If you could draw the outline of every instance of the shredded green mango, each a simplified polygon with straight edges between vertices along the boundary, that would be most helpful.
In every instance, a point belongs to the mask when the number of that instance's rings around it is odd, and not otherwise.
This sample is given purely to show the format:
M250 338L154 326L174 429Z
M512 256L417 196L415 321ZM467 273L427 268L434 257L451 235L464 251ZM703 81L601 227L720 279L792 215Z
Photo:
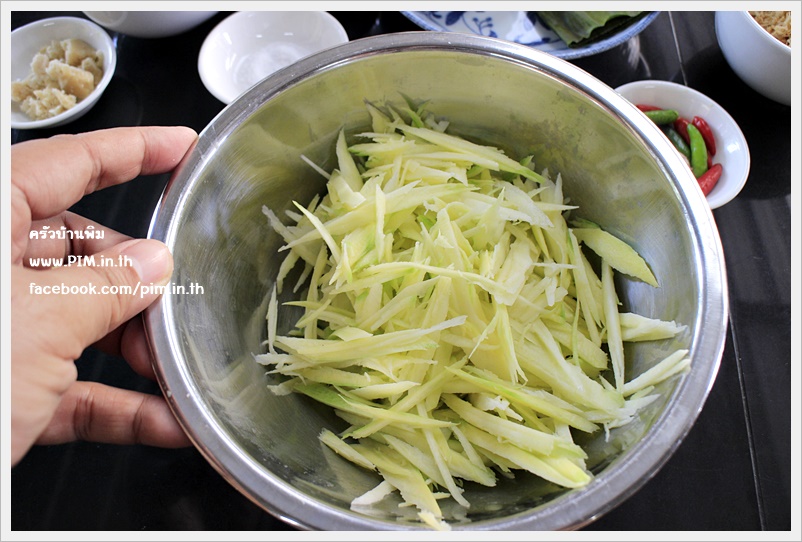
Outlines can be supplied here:
M496 148L479 145L446 132L448 123L411 104L400 112L368 105L373 127L349 142L341 132L333 149L339 165L331 173L309 164L327 179L327 192L306 205L297 202L283 223L271 209L264 208L269 224L284 241L284 260L268 305L266 351L254 359L286 380L269 388L276 394L301 393L334 409L349 427L337 434L324 428L319 440L343 458L382 475L380 484L352 501L355 511L397 492L405 505L417 507L420 522L435 529L449 529L437 501L447 495L467 509L466 483L496 486L497 477L522 469L566 488L582 487L592 479L583 449L574 442L574 431L590 433L624 425L654 398L653 386L688 369L687 350L679 350L657 361L643 375L625 375L624 342L668 339L684 331L683 325L621 312L612 275L619 271L658 287L650 268L633 248L593 223L575 216L576 209L563 196L561 177L534 171L530 157L518 162ZM286 276L299 264L306 291L279 306ZM280 335L278 321L282 306L304 311L293 331ZM601 258L601 277L582 252L585 244Z

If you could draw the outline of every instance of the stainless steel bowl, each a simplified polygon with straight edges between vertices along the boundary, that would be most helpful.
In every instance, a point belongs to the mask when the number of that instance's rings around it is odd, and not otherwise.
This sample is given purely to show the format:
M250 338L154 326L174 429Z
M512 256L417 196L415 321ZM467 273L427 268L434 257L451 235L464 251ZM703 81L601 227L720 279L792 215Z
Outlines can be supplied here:
M642 314L685 323L689 332L668 343L640 344L627 350L633 371L642 372L659 354L681 346L691 349L691 373L662 385L663 400L653 403L637 421L585 443L596 478L583 489L552 493L533 477L519 476L492 489L471 487L465 491L471 510L444 507L445 518L457 529L574 529L592 521L630 496L663 465L692 426L714 381L724 344L727 321L726 275L720 242L710 209L684 162L652 123L609 87L569 63L521 45L476 36L422 32L365 38L310 57L262 81L221 112L207 127L170 182L152 219L151 236L167 243L175 256L174 284L187 290L170 290L145 314L159 381L174 412L200 451L231 484L264 509L300 528L328 530L421 529L393 505L366 515L349 510L350 500L377 484L376 476L340 459L318 443L321 427L341 428L333 414L297 395L278 397L267 391L265 370L252 360L265 336L266 299L281 261L276 252L282 242L268 226L260 207L289 208L293 199L305 202L324 187L320 177L299 158L302 154L329 168L334 167L333 144L341 126L350 133L370 126L363 100L401 102L403 95L428 100L431 111L448 118L461 135L499 146L516 157L534 153L537 165L562 174L566 192L587 217L632 243L649 262L662 286L658 289L623 279L618 285L627 307ZM203 287L203 294L189 291L192 283Z

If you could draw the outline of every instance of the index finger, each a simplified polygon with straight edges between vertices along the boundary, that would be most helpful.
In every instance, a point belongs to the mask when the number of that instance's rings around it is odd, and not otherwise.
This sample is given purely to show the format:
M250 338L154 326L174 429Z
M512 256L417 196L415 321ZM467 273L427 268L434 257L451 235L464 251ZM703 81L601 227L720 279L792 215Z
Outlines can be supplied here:
M198 136L190 127L136 127L114 128L73 135L62 135L15 144L11 149L11 163L12 183L25 196L33 220L48 218L70 207L87 194L103 188L126 182L140 175L164 173L175 168Z

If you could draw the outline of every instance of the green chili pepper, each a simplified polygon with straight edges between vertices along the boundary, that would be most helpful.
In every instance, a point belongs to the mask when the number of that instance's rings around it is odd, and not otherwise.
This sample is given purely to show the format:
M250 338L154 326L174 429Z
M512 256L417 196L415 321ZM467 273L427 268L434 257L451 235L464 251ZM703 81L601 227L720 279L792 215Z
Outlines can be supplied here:
M660 110L655 110L645 111L644 114L651 120L656 124L661 125L673 123L680 116L676 110L668 109L662 109Z
M691 159L691 166L694 176L698 178L708 170L708 157L707 148L703 137L701 133L692 123L687 126L690 141Z
M680 152L684 155L689 159L691 158L691 152L690 148L681 135L681 134L674 129L670 127L664 127L664 132L668 138Z

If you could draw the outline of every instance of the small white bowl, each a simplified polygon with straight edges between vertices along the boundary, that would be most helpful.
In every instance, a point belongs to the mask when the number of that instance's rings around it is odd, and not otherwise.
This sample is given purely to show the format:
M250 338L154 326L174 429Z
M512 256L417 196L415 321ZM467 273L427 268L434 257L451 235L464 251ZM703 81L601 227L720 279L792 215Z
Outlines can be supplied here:
M112 31L139 38L158 38L174 36L192 29L214 16L218 11L84 11L83 13L92 20L105 28Z
M790 106L792 97L792 59L791 48L773 36L756 21L748 11L717 11L715 17L715 27L718 43L725 58L732 69L747 85L757 92L768 98L784 105Z
M723 170L722 175L714 188L707 196L708 203L713 210L732 200L742 189L748 177L751 162L749 150L745 137L737 124L725 109L705 95L689 87L672 82L657 80L644 80L626 84L617 88L617 92L633 104L648 104L667 109L674 109L683 117L691 120L695 115L705 119L713 131L717 145L717 152L712 158L712 163L721 163Z
M198 61L198 70L202 81L211 94L226 104L230 103L246 90L272 73L312 54L348 42L348 34L336 18L324 11L281 12L277 11L242 11L231 15L217 25L202 44Z
M107 32L95 23L84 19L73 17L56 17L37 21L14 30L10 36L11 66L10 81L24 80L31 72L31 63L36 53L52 41L73 38L81 39L103 54L103 77L91 94L63 113L47 119L33 120L20 110L19 103L11 102L10 123L12 129L36 129L60 126L75 120L88 112L97 102L113 77L117 59L115 45Z

